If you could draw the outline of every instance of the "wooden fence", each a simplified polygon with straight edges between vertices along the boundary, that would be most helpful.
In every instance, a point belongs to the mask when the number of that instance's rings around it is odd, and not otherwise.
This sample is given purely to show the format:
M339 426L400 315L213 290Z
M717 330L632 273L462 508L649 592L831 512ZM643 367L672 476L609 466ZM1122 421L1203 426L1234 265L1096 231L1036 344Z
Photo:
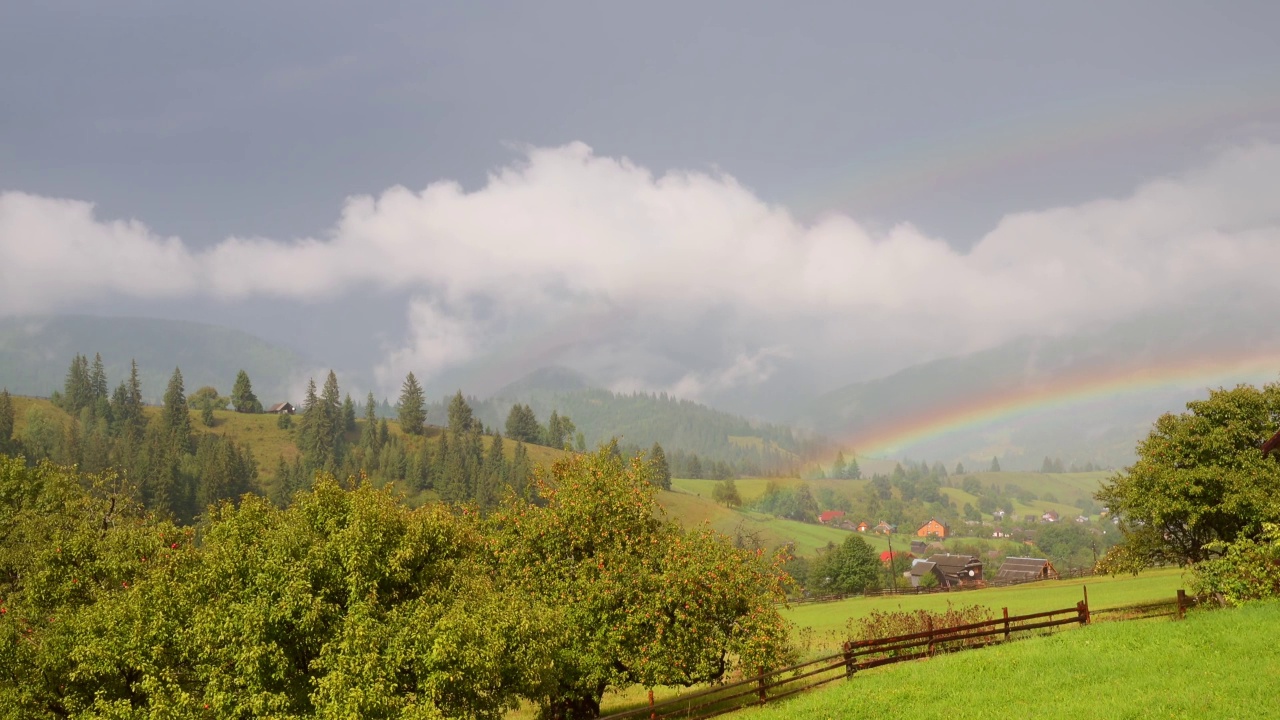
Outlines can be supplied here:
M928 657L940 653L976 648L1010 640L1028 633L1049 631L1058 627L1087 624L1096 619L1130 619L1184 616L1187 609L1203 602L1203 598L1189 597L1180 589L1174 599L1155 603L1145 603L1090 611L1086 589L1085 598L1073 607L1010 617L1007 608L1003 609L1003 616L992 620L941 628L886 638L844 642L841 652L829 654L786 667L762 671L755 675L656 702L651 692L649 705L605 716L600 720L703 720L750 706L763 704L824 685L843 678L851 678L861 670Z

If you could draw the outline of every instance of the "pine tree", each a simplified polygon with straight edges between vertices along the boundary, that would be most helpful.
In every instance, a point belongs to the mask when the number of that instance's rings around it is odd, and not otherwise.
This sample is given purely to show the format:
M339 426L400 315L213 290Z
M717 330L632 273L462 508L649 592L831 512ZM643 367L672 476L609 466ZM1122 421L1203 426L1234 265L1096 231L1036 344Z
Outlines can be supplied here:
M11 443L15 421L15 411L11 396L5 387L0 392L0 453L7 452Z
M517 441L511 464L508 470L508 482L517 496L526 500L531 500L533 492L529 483L529 478L532 468L525 445Z
M958 462L956 466L953 474L958 476L960 475L964 475L966 471L962 462Z
M424 395L421 387L413 373L409 371L402 386L402 390L397 407L398 416L402 431L410 435L423 435L425 431L425 422L426 416Z
M508 415L505 426L506 436L520 442L536 443L542 440L539 436L540 428L534 412L529 406L517 403L513 405Z
M69 413L76 416L82 408L92 406L92 387L87 358L78 352L73 358L64 383L64 389L61 401L61 407Z
M846 469L845 458L842 451L838 451L837 455L832 465L831 474L831 478L844 478Z
M341 448L341 437L343 429L341 397L335 373L330 369L320 395L318 409L316 416L317 424L311 439L314 467L332 469L340 462Z
M110 412L109 405L109 388L102 359L100 353L95 353L95 358L90 375L90 391L91 395L90 406L95 417L101 417L109 419Z
M846 466L846 477L850 479L861 479L861 471L855 456L851 456L847 465Z
M353 432L357 430L357 424L355 404L348 393L343 401L342 410L342 422L343 432Z
M389 428L386 418L381 418L379 422L378 437L378 442L380 447L385 446L389 440Z
M184 394L183 379L179 368L175 368L164 395L164 402L161 417L161 425L166 432L172 448L181 453L190 453L192 448L192 429L189 408Z
M451 432L458 434L465 433L472 428L474 421L472 409L459 390L449 403L448 410L448 426Z
M993 456L992 461L990 467L990 472L1000 472L1001 470L999 462L997 457Z
M671 471L664 451L660 444L655 442L650 451L649 460L652 467L654 485L664 490L671 490Z
M483 509L491 509L498 504L502 488L507 484L507 463L505 458L503 438L500 433L495 433L485 457L484 465L477 484L476 501Z
M376 404L372 392L369 392L365 406L365 426L362 433L361 444L369 453L375 456L381 449L378 436L378 421L376 415Z
M261 413L263 408L261 403L253 391L250 379L246 371L241 368L237 374L232 391L232 401L234 412L243 413Z

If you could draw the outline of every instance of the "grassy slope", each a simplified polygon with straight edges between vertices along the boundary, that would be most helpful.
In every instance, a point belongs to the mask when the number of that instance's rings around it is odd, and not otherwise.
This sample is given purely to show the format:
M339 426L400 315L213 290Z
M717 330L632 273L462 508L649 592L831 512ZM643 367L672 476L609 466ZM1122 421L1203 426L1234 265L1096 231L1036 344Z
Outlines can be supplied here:
M958 606L981 605L990 608L998 615L1002 607L1008 607L1011 614L1024 614L1070 607L1082 599L1087 586L1090 607L1096 609L1147 601L1173 600L1179 587L1185 587L1181 569L1162 569L1145 572L1138 576L1100 577L1073 580L1049 581L1008 587L914 596L854 598L837 602L796 605L784 611L784 615L799 628L809 628L818 647L824 647L843 639L847 622L851 619L861 618L876 610L944 610L948 603Z
M718 531L732 537L739 532L756 534L760 543L766 547L772 548L790 542L795 542L798 554L811 555L820 547L825 547L829 542L840 543L851 533L845 530L783 519L759 513L730 509L713 502L707 493L700 496L682 492L673 491L659 493L659 501L669 517L689 527L705 522ZM867 537L868 541L879 551L888 546L884 539Z
M1167 717L1278 718L1280 710L1273 693L1280 684L1280 654L1275 652L1274 639L1280 632L1280 602L1228 610L1194 612L1183 622L1157 620L1099 624L990 648L941 656L930 660L866 671L854 678L767 708L740 712L735 717L753 720L853 717L1042 718L1128 718Z

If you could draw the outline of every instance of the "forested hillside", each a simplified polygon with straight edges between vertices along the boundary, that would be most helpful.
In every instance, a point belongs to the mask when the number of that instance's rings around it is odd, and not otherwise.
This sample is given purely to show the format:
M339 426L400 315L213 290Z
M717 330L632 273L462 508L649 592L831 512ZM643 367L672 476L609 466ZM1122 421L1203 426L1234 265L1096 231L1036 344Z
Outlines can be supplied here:
M817 457L824 445L819 438L800 435L785 426L757 422L662 393L617 393L589 386L587 379L562 368L546 368L508 386L484 400L469 399L477 418L489 427L504 428L515 404L527 405L542 424L548 423L553 415L570 418L575 430L567 439L576 444L576 433L582 433L582 447L591 447L615 437L624 447L647 448L658 442L673 459L673 469L677 475L692 476L685 459L697 455L702 466L714 461L730 466L734 474L755 475L797 474L804 460ZM439 418L447 411L444 401L428 406L429 416Z

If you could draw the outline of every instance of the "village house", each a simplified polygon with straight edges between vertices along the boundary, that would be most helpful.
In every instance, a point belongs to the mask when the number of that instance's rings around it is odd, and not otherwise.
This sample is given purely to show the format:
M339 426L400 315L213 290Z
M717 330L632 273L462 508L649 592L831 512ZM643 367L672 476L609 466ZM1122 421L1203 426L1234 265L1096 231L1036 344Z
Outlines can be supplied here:
M295 409L290 402L284 402L271 405L265 412L272 414L286 414L291 415L295 413Z
M1049 560L1045 559L1025 557L1008 557L1000 568L995 579L998 582L1027 581L1031 580L1058 579L1058 574Z
M909 581L913 587L918 587L925 576L932 575L936 577L940 587L950 588L981 583L983 579L981 562L975 557L967 555L935 554L925 560L915 561L909 573Z
M934 554L927 559L934 564L934 573L939 576L940 585L947 587L957 587L967 584L981 583L983 579L983 566L979 559L971 555L946 554Z
M918 529L915 534L919 537L936 537L942 539L946 538L949 534L949 526L932 518Z
M1006 515L1005 511L1001 510L997 510L992 514L995 521L1003 521Z
M845 516L845 512L838 510L830 510L821 513L818 517L818 521L823 524L831 524L838 521Z
M857 524L856 531L859 532L867 532L870 528L869 522L864 521Z
M919 556L926 552L927 546L926 541L914 540L910 543L911 552Z
M1042 514L1040 519L1046 522L1057 522L1059 519L1059 515L1054 511L1049 510Z
M1089 517L1083 515L1079 515L1075 518L1075 522L1080 523L1089 523Z
M1002 530L995 530L991 535L992 538L1008 538L1012 537L1011 533L1006 532Z
M897 526L889 524L882 520L880 523L876 525L873 531L878 534L883 534L888 535L896 532Z

